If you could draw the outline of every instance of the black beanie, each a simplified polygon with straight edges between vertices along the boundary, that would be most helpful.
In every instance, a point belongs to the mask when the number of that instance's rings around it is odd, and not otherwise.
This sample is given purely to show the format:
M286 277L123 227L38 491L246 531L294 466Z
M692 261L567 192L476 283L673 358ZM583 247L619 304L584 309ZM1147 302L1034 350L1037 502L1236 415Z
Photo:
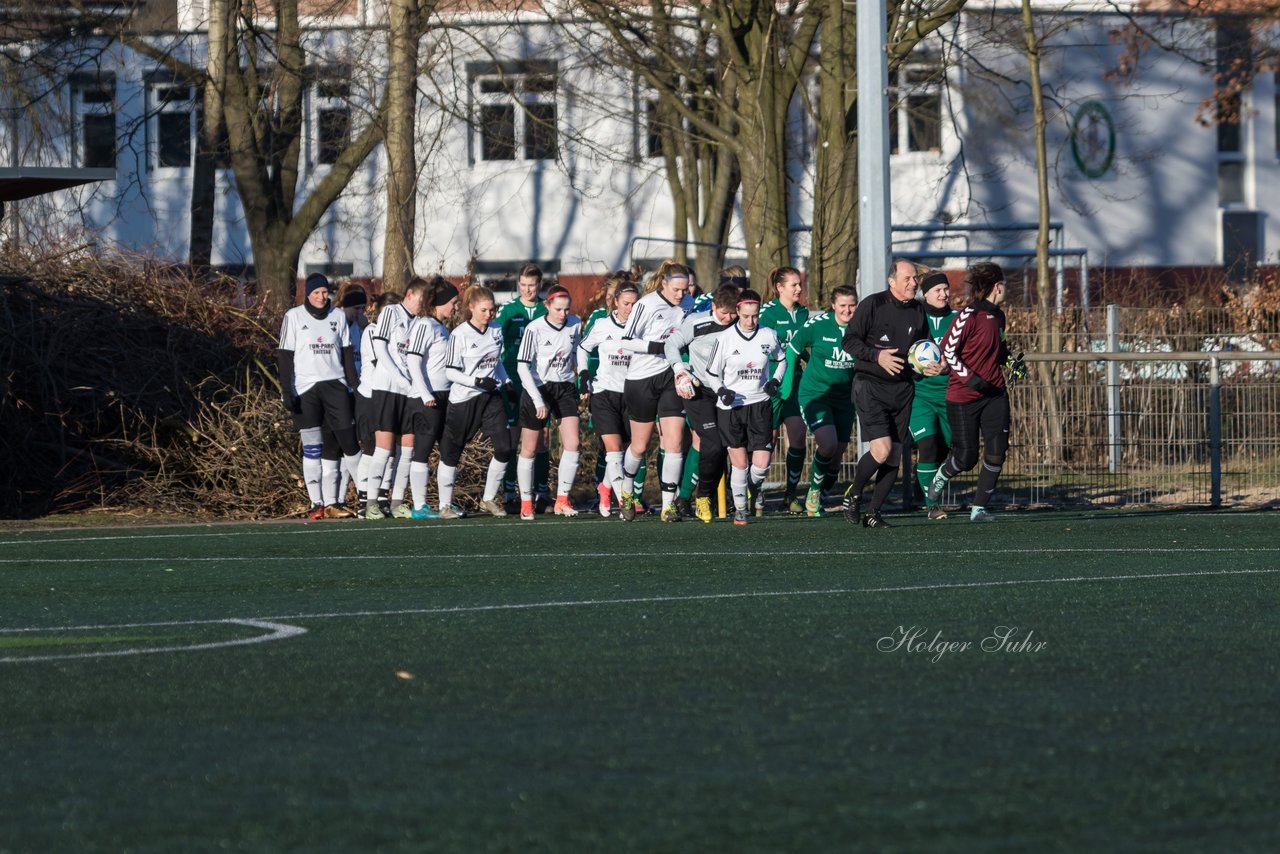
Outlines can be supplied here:
M309 298L310 294L318 288L330 289L330 285L329 281L325 275L317 272L318 273L311 273L306 279L304 283L304 297Z

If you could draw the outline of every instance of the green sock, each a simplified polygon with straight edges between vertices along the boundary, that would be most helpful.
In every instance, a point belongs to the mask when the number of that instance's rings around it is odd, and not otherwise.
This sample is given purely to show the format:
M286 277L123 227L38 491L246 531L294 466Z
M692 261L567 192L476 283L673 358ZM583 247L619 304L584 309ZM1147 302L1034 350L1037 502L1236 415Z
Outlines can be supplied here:
M830 468L832 461L815 451L811 464L811 474L810 489L821 491L829 468Z
M535 494L550 495L549 482L550 464L548 451L541 451L536 453L535 458Z
M929 488L940 466L938 462L919 462L916 467L917 479L926 497L926 506L931 507L936 506L936 502L929 502L927 497Z
M647 454L641 459L634 478L634 495L639 496L643 495L644 483L647 473Z
M786 495L794 496L802 477L805 458L804 448L789 448L785 457L786 479Z
M690 448L684 460L681 485L678 493L679 497L687 500L692 497L699 479L698 468L700 457L699 449Z

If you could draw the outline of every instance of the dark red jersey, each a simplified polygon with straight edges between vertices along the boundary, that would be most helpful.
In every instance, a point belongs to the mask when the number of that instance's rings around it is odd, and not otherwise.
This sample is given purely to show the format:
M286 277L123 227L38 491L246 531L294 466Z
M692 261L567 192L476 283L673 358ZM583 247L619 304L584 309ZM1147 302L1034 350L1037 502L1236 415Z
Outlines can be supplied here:
M1008 351L1003 335L1005 324L1004 314L997 306L984 300L979 300L960 312L951 325L942 345L943 357L951 372L945 399L950 403L968 403L982 398L1005 394L1006 382L1002 368L1007 361Z

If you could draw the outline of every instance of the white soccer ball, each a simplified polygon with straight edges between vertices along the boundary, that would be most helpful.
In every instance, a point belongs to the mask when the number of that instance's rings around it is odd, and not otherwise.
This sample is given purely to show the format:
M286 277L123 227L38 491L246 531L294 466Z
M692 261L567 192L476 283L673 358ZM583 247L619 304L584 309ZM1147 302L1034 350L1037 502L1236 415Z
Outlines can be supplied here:
M908 351L908 361L916 371L922 373L925 366L941 361L942 356L941 351L937 344L931 340L921 340L914 343Z

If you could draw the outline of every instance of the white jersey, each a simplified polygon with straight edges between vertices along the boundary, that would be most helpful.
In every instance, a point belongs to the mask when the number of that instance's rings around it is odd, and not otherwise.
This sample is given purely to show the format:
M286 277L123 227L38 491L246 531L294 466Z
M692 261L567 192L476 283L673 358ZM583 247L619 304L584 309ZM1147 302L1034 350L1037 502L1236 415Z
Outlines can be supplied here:
M449 392L451 384L446 374L446 365L448 354L449 331L438 319L427 317L419 317L414 320L410 330L411 337L407 353L409 357L421 357L420 365L411 365L418 368L417 375L412 377L416 388L421 382L421 390L428 395ZM410 358L411 363L417 361Z
M546 314L529 322L524 331L518 355L518 367L522 385L536 406L543 404L538 388L548 382L574 382L578 370L579 359L578 355L582 325L580 319L573 315L568 315L563 326L555 327Z
M687 315L676 331L666 342L666 356L675 371L689 370L701 385L715 388L706 370L715 342L720 334L730 326L718 323L710 309ZM682 351L689 354L687 366L681 356Z
M735 324L717 336L708 369L717 389L723 387L735 392L736 398L731 406L717 400L717 408L729 409L769 400L769 396L763 389L770 379L781 379L785 372L785 362L783 348L775 330L759 326L749 338L743 334L740 326Z
M619 345L625 333L625 324L619 323L614 312L596 320L581 343L580 348L583 354L580 358L582 364L586 364L586 353L595 350L599 350L599 362L592 384L592 392L609 391L621 393L624 389L625 382L633 353Z
M492 323L482 330L478 330L469 321L454 329L449 339L446 369L451 383L449 398L451 404L463 403L485 392L475 386L475 380L484 377L493 377L500 386L507 382L508 378L501 361L503 338L500 327Z
M380 341L386 343L390 359L377 359L372 389L408 395L412 387L407 361L411 324L414 318L401 304L385 306L380 313L372 335L375 352Z
M675 332L684 316L684 308L679 304L671 304L657 290L644 296L634 304L624 335L625 346L633 352L627 375L627 379L642 379L658 375L669 368L665 353L655 354L647 353L647 344L652 342L663 343Z
M346 381L342 361L342 348L352 346L345 314L341 309L331 308L324 318L318 319L309 313L305 304L287 310L283 318L278 350L294 352L294 393L300 396L317 383L337 379Z
M373 346L374 325L370 323L366 325L361 335L360 348L365 355L360 364L360 383L356 390L363 397L370 398L374 387L377 359Z

